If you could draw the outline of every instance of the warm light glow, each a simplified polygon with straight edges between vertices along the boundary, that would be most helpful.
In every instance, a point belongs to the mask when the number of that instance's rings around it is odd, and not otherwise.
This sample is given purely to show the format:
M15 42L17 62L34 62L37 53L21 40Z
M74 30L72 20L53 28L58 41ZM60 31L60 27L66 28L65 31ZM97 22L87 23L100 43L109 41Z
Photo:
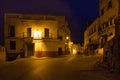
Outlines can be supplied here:
M68 40L69 38L67 35L66 39Z
M42 46L41 48L42 45L40 41L39 43L35 43L35 57L36 55L36 54L40 54L40 53Z
M42 38L42 32L37 30L35 31L34 32L34 38L37 38L38 39Z
M73 43L74 42L71 42L71 46Z
M75 49L73 49L73 54L76 55L77 54L77 50Z
M99 48L101 49L98 49L98 54L103 55L103 48Z

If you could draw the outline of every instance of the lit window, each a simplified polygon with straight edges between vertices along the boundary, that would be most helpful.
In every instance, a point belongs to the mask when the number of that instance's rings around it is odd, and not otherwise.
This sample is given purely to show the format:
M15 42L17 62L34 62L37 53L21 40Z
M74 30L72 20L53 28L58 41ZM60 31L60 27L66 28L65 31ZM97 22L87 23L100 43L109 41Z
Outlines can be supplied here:
M35 31L34 32L34 38L38 38L36 39L42 38L42 32L41 32L37 30Z

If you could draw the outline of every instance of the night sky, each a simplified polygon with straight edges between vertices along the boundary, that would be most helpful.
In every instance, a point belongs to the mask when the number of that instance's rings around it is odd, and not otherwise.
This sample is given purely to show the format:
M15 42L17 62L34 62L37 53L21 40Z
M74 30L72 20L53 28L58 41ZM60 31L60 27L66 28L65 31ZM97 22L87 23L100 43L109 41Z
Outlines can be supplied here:
M2 31L3 27L3 16L4 12L17 13L26 13L30 14L28 13L39 14L46 14L55 15L66 16L66 20L67 19L71 30L72 36L73 43L74 42L81 42L79 43L83 42L83 33L86 26L86 24L88 21L92 21L93 20L97 17L99 16L99 11L98 13L99 7L99 0L0 0L1 1L0 4L0 29L1 35L0 33L1 38L0 39L0 43L3 44L3 29Z

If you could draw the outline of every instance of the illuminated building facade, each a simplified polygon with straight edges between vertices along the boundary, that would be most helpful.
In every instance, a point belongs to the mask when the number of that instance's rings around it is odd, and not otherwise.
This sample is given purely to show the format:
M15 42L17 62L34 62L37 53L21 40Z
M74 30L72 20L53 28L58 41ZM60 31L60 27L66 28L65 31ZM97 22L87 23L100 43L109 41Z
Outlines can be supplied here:
M94 43L98 44L97 47L99 49L104 47L105 43L111 40L115 35L115 21L118 17L118 8L119 8L118 4L118 0L113 0L115 1L111 0L100 0L99 5L99 11L100 17L95 20L92 24L88 26L89 29L86 29L85 33L84 34L84 47L85 49L87 44L88 45L92 43ZM96 30L95 32L94 30L94 26ZM91 31L90 27L91 28L93 29ZM94 50L93 48L92 50Z
M89 24L84 33L84 50L87 52L84 52L88 55L95 54L95 51L98 49L99 45L99 36L98 31L99 23L99 19L98 17L95 21L90 24Z
M100 15L100 23L99 32L101 39L100 38L101 42L101 47L103 47L105 43L111 40L115 35L115 21L118 17L118 0L109 0L103 1L105 0L100 0L100 11L99 9Z
M118 34L120 29L119 30L120 24L119 25L120 17L119 19L120 11L120 1L118 0L109 0L103 1L105 0L100 0L100 24L102 25L101 28L100 34L101 38L101 48L102 46L104 50L103 51L103 61L106 65L107 64L108 67L112 69L118 69L120 67L119 63L120 65L120 56L118 42L119 39L120 41L119 36Z
M33 56L39 57L46 56L56 56L66 54L69 52L69 45L68 45L71 40L71 33L69 28L68 25L67 21L66 21L64 16L53 16L47 15L29 14L20 14L6 13L5 16L4 34L5 40L5 46L7 53L7 55L16 55L20 54L22 56L20 57Z
M94 36L98 42L98 49L101 49L103 54L103 61L107 66L108 67L112 69L117 68L117 71L120 67L120 51L119 49L120 45L119 47L120 35L120 1L118 0L100 0L99 5L99 14L100 14L99 18L98 23L99 26L96 26L97 30L98 28L96 36ZM95 23L96 23L96 20L89 26L88 27L84 33L84 48L86 48L86 45L90 45L89 44L91 40L89 41L89 36L90 38L89 32L90 32L90 28L94 27L95 26L90 26ZM92 36L91 38L94 39ZM94 43L95 42L97 41L93 41ZM88 52L89 54L89 51Z

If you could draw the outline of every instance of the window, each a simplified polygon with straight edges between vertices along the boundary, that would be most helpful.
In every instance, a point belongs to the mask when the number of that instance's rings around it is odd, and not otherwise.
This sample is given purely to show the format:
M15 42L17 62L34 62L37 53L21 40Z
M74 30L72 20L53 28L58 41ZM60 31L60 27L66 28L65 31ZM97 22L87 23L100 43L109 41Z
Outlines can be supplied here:
M112 55L113 53L113 46L110 47L111 53Z
M101 39L101 48L105 47L104 46L104 41L105 40Z
M16 41L10 41L10 48L11 50L15 50L16 48Z
M27 37L31 37L31 28L27 28Z
M108 4L108 9L112 8L112 1L109 1Z
M62 36L58 36L58 39L61 40L64 38Z
M120 48L120 35L118 38L118 45Z
M105 23L106 25L107 28L109 25L109 23L108 22Z
M9 25L9 37L15 37L15 25Z
M105 52L104 61L107 62L108 60L108 51Z
M59 47L58 50L58 55L62 55L62 47Z
M104 9L101 9L101 17L104 13Z
M110 18L110 25L112 25L112 18Z
M90 38L89 41L90 42L92 42Z
M94 28L94 32L96 32L96 26L98 25L95 25Z
M49 38L49 29L47 28L45 28L45 38Z
M101 47L104 47L105 43L106 44L108 36L106 35L102 36L103 38L101 40Z
M98 32L100 32L102 30L100 24L98 27Z

